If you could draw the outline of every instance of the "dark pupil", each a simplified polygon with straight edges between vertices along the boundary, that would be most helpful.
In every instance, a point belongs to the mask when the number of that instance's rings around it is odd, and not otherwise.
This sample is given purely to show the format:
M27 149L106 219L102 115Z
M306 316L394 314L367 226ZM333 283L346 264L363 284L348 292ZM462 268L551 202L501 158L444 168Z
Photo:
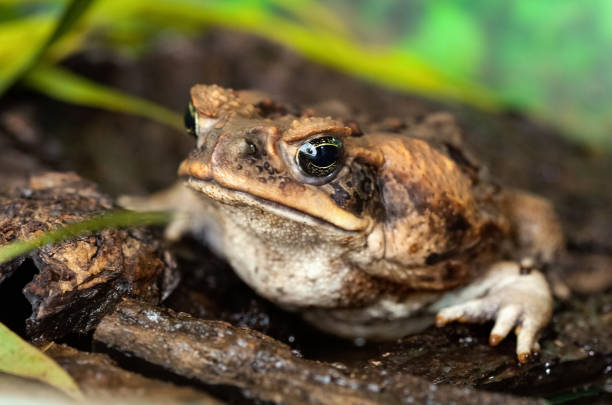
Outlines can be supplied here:
M187 107L185 111L184 118L184 123L188 133L192 135L195 135L196 131L196 118L194 105L190 102Z
M306 174L317 177L324 177L335 171L340 155L342 144L338 138L332 137L321 137L306 142L298 149L297 160L299 166Z

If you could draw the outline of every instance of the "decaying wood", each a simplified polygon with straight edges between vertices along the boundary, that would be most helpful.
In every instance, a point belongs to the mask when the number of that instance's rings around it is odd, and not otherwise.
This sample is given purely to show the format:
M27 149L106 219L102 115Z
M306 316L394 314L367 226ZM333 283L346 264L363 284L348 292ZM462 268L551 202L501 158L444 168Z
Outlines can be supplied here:
M341 370L325 363L302 359L287 346L263 334L247 328L235 327L220 321L204 321L185 314L131 300L122 300L113 313L104 317L96 329L94 339L124 353L163 367L179 375L196 379L207 384L225 384L241 388L248 395L264 400L295 404L357 404L451 402L466 404L519 404L538 403L538 400L515 398L499 394L475 392L471 390L452 387L436 386L420 378L409 376L368 376Z
M132 296L154 303L158 302L172 290L178 280L174 272L175 265L171 256L161 245L160 240L149 230L142 228L126 229L108 229L93 235L78 237L66 242L44 247L27 255L0 266L0 284L19 270L26 259L30 259L39 271L32 281L26 285L23 291L32 306L33 313L26 323L26 333L33 338L56 339L72 332L87 332L96 325L98 320L114 306L122 296ZM72 173L45 172L30 178L26 187L16 188L13 192L0 197L0 246L14 240L36 236L48 230L79 221L114 208L110 197L99 192L95 184L85 180Z

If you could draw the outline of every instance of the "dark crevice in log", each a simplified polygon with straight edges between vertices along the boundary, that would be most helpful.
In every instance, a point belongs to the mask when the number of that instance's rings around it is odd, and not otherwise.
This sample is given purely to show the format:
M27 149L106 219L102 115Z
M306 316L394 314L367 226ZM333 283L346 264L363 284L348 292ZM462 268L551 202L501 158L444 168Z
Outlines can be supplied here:
M55 343L60 344L64 344L78 350L86 352L91 352L93 345L93 335L94 331L93 330L87 333L71 333L67 335L60 339L55 340Z
M20 335L25 336L26 319L30 317L32 313L32 306L23 293L24 287L31 282L34 277L39 271L31 259L27 259L5 279L0 285L0 323L2 323Z

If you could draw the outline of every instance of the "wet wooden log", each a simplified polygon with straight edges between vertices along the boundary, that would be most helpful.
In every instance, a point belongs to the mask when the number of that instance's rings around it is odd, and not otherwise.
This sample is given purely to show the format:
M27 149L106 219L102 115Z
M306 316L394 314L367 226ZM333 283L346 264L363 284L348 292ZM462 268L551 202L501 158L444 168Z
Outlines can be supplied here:
M195 379L207 384L224 384L241 388L247 396L253 396L262 400L294 404L350 404L421 403L425 402L475 404L531 404L540 402L534 399L526 399L447 386L437 386L417 377L402 375L366 374L339 369L327 363L305 360L287 346L263 334L244 327L235 327L225 322L200 320L189 315L131 300L122 300L113 313L104 317L96 329L93 339L127 355L138 357L182 376Z
M165 404L169 403L178 404L187 404L218 405L222 403L208 394L190 387L180 387L174 384L146 377L120 368L109 356L99 353L89 353L80 351L66 345L54 344L46 350L46 354L52 358L71 375L85 396L88 402L93 400L103 403L132 403Z

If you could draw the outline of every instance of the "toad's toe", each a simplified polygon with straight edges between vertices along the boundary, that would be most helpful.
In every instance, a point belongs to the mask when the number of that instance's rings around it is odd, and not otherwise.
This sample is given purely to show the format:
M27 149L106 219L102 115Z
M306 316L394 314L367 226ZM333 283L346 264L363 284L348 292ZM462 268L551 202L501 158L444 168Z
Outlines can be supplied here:
M475 299L464 303L445 308L439 311L436 317L436 325L441 326L454 321L476 323L483 322L492 319L495 313L485 299Z
M489 338L489 343L492 347L498 345L509 333L515 325L521 313L520 307L516 305L511 305L503 308L498 312L496 321Z
M539 351L539 345L537 341L541 326L538 326L528 321L521 326L516 328L517 342L517 346L516 351L519 362L524 363L528 362L533 352Z

